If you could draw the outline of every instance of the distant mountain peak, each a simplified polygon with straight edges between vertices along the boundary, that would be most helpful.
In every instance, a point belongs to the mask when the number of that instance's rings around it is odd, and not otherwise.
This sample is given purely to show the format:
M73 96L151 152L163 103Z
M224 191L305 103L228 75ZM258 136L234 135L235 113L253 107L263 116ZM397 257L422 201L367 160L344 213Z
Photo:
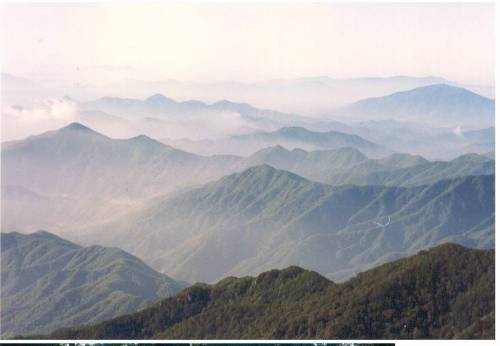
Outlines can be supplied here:
M475 93L474 92L464 88L450 85L445 83L439 83L419 87L406 91L397 92L391 95L412 94L430 94L434 95L438 94L445 95L468 95L486 99L485 97Z
M175 101L167 97L162 94L155 94L145 99L145 102L152 104L162 104L175 102Z
M249 168L241 172L237 173L221 178L221 182L227 179L235 180L247 180L249 179L256 183L259 181L263 181L267 183L280 178L285 178L291 180L309 182L308 180L300 176L285 170L277 169L267 164L261 164Z
M87 127L80 123L76 122L73 122L68 125L62 128L61 130L68 130L77 131L81 131L96 132L91 129Z
M363 121L370 120L383 120L388 118L397 119L403 122L414 122L435 127L454 127L458 126L476 128L488 127L494 124L495 107L494 100L480 95L470 90L445 83L439 83L419 87L405 91L400 91L384 96L362 99L344 108L340 113L351 118Z
M296 126L292 126L288 127L285 127L281 128L275 132L277 132L283 134L289 135L293 135L310 134L314 132L309 130L308 130L302 127Z
M161 143L154 139L143 134L141 134L130 138L129 140L131 141L142 142L152 142Z
M486 162L492 160L487 157L483 155L476 153L469 153L458 156L451 161L449 162L462 163L472 162L481 163Z
M73 122L68 125L59 129L59 130L48 132L47 134L51 133L56 135L66 134L78 136L97 136L107 138L104 135L80 123L76 122ZM40 135L44 137L45 134Z
M213 104L215 105L230 105L234 104L234 103L226 99L225 99L218 101Z
M262 172L269 172L273 173L278 171L278 170L267 164L263 164L255 166L249 168L241 173L243 175L249 175Z
M38 230L33 233L34 236L37 236L49 239L56 239L61 240L63 239L59 237L54 234L49 232L45 230Z
M226 109L237 111L247 111L252 110L255 108L254 107L247 103L241 103L233 102L229 100L224 99L212 104L211 107L218 109Z
M360 156L360 157L367 158L367 156L362 153L359 149L353 147L345 146L347 147L342 147L334 150L339 154L344 154Z
M263 153L267 154L276 153L287 153L289 152L286 148L281 145L277 144L279 145L276 145L264 148L256 152L255 154Z
M143 134L127 139L128 142L136 144L139 144L143 146L156 147L166 149L173 149L173 148L152 138L147 136Z
M403 168L417 165L422 164L428 163L429 161L420 155L416 155L404 153L395 153L379 160L383 164L389 165L395 167Z

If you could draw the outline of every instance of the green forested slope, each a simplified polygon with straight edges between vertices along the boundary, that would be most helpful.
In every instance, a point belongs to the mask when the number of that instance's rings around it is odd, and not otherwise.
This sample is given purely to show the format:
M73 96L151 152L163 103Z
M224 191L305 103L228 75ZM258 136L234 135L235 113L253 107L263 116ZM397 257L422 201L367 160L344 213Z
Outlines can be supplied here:
M471 247L494 247L494 176L481 176L458 178L415 187L358 186L348 185L335 187L312 182L294 174L267 166L257 166L171 198L160 199L143 209L96 228L87 237L93 241L120 247L140 257L157 269L189 282L213 282L227 276L255 275L266 270L296 265L316 271L337 281L348 278L357 272L444 242L452 242Z
M494 158L476 154L467 154L448 161L428 161L421 156L406 154L395 154L379 159L371 159L364 155L357 149L348 147L332 150L312 151L308 152L300 149L287 150L279 145L261 150L247 158L243 159L239 164L243 167L249 167L258 165L267 164L275 168L289 171L311 180L334 185L352 184L359 185L414 186L433 183L440 180L475 175L483 175L494 174L495 170Z
M10 336L21 333L37 333L46 332L62 326L69 326L100 321L137 310L178 292L185 285L155 271L135 257L119 249L96 246L83 247L60 238L48 232L40 231L32 234L1 233L1 316L2 336Z
M149 338L182 339L293 339L297 338L320 339L393 339L416 338L449 339L494 338L494 250L474 250L451 244L445 244L413 256L383 265L363 273L343 284L335 284L316 273L296 267L266 272L257 277L227 278L214 285L197 284L147 309L92 326L59 330L47 336L56 339L145 339Z

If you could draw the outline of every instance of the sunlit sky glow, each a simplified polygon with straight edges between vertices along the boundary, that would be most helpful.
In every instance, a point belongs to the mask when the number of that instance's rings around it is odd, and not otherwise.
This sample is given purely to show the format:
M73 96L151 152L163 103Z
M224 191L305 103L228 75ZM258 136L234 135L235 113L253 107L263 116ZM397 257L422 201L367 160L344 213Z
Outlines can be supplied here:
M1 4L2 71L30 78L51 78L72 79L75 73L83 71L96 80L102 79L109 75L153 80L172 79L198 81L235 80L248 82L270 79L325 75L337 78L402 75L424 76L433 75L465 83L494 85L494 4L467 4L342 4L336 3L302 4L229 3L215 4L175 3L159 4L54 4Z

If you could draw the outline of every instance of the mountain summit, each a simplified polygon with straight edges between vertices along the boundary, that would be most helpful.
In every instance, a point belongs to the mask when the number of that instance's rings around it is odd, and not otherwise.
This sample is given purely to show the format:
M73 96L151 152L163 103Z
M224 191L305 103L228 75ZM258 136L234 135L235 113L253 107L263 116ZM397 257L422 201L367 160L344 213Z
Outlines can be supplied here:
M175 103L175 101L167 97L162 94L155 94L145 99L145 102L149 104L160 105L167 105L173 103Z

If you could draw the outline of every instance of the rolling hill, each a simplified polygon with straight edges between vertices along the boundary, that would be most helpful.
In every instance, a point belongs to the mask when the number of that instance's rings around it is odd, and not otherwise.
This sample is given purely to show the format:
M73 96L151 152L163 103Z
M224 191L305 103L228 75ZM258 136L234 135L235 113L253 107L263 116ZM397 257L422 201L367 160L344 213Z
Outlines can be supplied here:
M1 233L1 292L2 308L1 312L2 338L22 333L44 333L62 326L72 326L84 323L94 323L124 314L134 312L164 298L175 294L186 285L153 270L137 258L119 249L96 246L82 247L44 231L39 231L31 234L9 233Z
M494 339L494 250L474 250L451 244L445 244L411 257L392 262L363 273L345 283L335 284L316 273L296 267L262 273L258 277L226 278L214 285L198 284L184 290L174 297L166 299L151 307L137 313L123 316L99 324L83 327L62 329L41 337L51 339L354 339Z

